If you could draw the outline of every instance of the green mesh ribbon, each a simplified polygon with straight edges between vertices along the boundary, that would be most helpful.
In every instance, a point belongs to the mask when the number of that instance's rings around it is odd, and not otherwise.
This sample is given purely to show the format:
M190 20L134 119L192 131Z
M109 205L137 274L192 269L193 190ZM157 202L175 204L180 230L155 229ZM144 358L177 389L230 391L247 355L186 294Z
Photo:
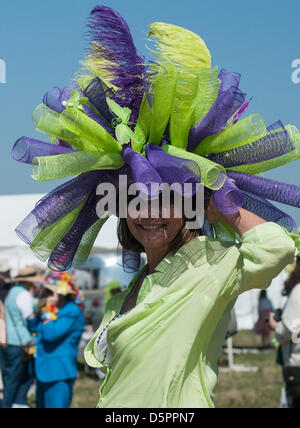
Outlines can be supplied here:
M96 239L100 232L103 226L109 218L109 215L106 215L106 216L98 220L84 235L81 241L77 251L74 259L75 263L75 265L79 266L84 264L87 260L91 252Z
M187 148L189 133L193 118L194 111L196 104L196 99L198 91L198 78L196 74L189 73L182 70L178 70L175 90L169 128L170 138L172 145L183 149Z
M135 128L135 134L139 140L143 141L145 143L148 139L150 132L151 125L152 119L152 110L148 100L145 94L144 94L142 102L139 113L137 124ZM140 147L136 147L136 145L133 141L133 149L139 151Z
M156 69L157 75L154 83L149 90L153 94L152 99L153 110L152 115L152 120L151 124L149 142L157 144L160 144L169 121L172 109L176 86L176 79L177 73L173 64L165 64L163 69L163 67L154 68L154 72Z
M82 150L92 151L96 150L95 146L90 142L85 140L72 132L64 126L60 119L60 114L44 105L45 104L41 104L34 110L32 118L34 123L37 130L46 134L50 136L52 141L54 137L70 143L75 149Z
M107 152L112 153L120 153L122 149L120 144L101 126L96 122L85 114L79 110L75 108L68 108L60 114L60 119L62 124L70 131L77 135L81 138L90 142L94 145L95 149L101 149Z
M30 247L33 252L40 260L45 261L48 259L58 244L63 238L75 222L78 216L86 201L84 201L81 205L67 215L62 218L52 225L45 229L41 229L38 233Z
M33 179L40 181L54 180L80 174L86 172L96 170L113 170L120 169L124 164L121 154L100 152L88 152L77 152L55 156L39 157L35 158L33 162Z
M196 103L194 111L192 120L191 127L193 127L203 119L207 114L216 100L218 95L221 83L220 79L218 77L218 67L215 67L211 69L205 68L201 68L198 72L198 91L196 99Z
M226 172L224 168L220 165L213 162L205 158L186 151L185 150L168 145L165 145L161 147L165 152L173 156L191 160L198 164L200 168L201 174L201 183L208 188L214 190L219 190L223 186L226 179Z
M285 128L289 134L295 146L294 150L281 156L265 161L259 163L247 165L243 165L229 168L230 170L235 171L251 174L258 174L285 165L298 159L300 159L300 134L296 127L289 125L285 127Z
M101 149L108 152L117 153L121 153L121 146L105 129L78 109L74 108L68 108L60 114L50 109L43 104L40 104L33 113L33 122L35 123L36 129L49 135L53 136L69 143L76 149L83 151L95 151Z
M266 125L263 117L258 114L254 114L250 116L236 123L236 124L220 133L206 138L200 143L194 151L194 153L201 156L205 156L211 153L219 153L243 146L262 138L267 135Z

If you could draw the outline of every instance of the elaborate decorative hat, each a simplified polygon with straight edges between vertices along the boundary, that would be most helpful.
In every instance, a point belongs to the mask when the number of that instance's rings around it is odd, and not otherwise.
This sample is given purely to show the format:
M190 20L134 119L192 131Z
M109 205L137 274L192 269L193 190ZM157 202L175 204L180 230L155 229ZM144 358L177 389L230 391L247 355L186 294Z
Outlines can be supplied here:
M82 306L84 301L84 297L80 290L75 286L75 271L71 270L70 272L64 272L50 271L44 279L43 283L43 287L53 292L63 296L67 296L69 295L74 296L75 302L78 306Z
M241 75L211 66L211 55L203 40L191 31L166 23L155 23L150 26L149 38L152 42L153 62L146 63L144 58L138 55L128 25L117 12L106 6L97 6L91 13L88 26L91 43L83 68L63 90L55 87L47 91L41 104L33 113L35 128L50 137L47 143L22 136L15 144L12 153L13 159L33 165L33 178L42 181L74 176L72 180L62 185L43 198L16 230L19 236L30 245L33 252L44 261L48 259L51 269L66 270L74 263L81 264L87 259L96 238L108 216L104 211L101 218L97 215L96 206L99 199L95 191L100 182L109 182L118 186L119 175L126 175L129 183L144 183L152 197L150 183L193 183L201 183L213 192L214 201L219 209L227 214L239 211L242 206L269 221L276 222L290 231L294 228L293 219L273 205L269 200L300 207L300 187L264 178L261 173L300 158L300 133L293 125L284 126L280 121L268 126L258 113L242 118L250 102L239 88ZM233 231L217 223L214 227L215 235L224 239L236 239Z

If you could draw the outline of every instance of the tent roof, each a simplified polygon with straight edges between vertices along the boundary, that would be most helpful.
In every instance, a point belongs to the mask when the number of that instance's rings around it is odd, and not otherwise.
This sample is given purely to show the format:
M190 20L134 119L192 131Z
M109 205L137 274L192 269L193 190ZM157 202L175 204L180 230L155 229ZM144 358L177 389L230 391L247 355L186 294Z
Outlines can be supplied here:
M15 232L16 228L21 222L34 208L36 204L44 195L38 194L28 194L26 195L16 195L0 196L0 248L7 248L26 247L27 245L19 238ZM117 249L118 244L116 232L117 226L117 218L111 218L104 226L95 243L94 247L98 250L108 251Z

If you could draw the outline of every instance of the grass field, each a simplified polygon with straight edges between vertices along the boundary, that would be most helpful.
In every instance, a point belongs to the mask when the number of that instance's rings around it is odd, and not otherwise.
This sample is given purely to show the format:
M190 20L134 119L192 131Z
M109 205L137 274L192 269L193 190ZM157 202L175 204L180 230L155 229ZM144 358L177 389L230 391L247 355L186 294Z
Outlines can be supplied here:
M276 353L274 349L269 349L252 354L236 355L234 359L235 364L258 368L258 372L240 373L232 372L220 374L217 388L215 394L214 401L217 408L279 408L282 383L281 367L276 364ZM75 387L74 397L72 405L72 408L95 408L97 404L99 396L99 389L101 382L96 378L92 376L87 376L81 372ZM252 347L256 345L260 345L259 339L254 336L251 332L240 332L234 339L234 345L241 347ZM225 355L221 360L222 365L226 364L227 357Z
M235 357L235 363L251 367L254 366L259 370L255 373L251 372L247 373L239 373L233 372L220 374L215 396L214 400L216 408L280 408L280 402L282 383L282 379L281 368L275 363L276 353L272 352L268 352L255 355L241 355Z

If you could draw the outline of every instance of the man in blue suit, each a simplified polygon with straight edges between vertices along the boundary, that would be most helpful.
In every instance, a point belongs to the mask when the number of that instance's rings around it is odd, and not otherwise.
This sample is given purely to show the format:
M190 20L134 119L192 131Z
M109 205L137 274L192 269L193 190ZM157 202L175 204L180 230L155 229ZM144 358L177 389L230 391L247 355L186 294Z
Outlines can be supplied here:
M78 371L77 364L77 357L78 347L84 328L84 319L81 310L75 302L76 293L71 283L71 275L65 273L61 274L54 273L61 276L62 280L54 279L48 276L44 286L49 292L47 301L49 312L44 311L40 317L31 317L28 321L28 326L31 331L37 333L37 352L35 366L38 383L37 388L37 408L69 408L72 402L73 390ZM53 308L59 309L54 312Z

